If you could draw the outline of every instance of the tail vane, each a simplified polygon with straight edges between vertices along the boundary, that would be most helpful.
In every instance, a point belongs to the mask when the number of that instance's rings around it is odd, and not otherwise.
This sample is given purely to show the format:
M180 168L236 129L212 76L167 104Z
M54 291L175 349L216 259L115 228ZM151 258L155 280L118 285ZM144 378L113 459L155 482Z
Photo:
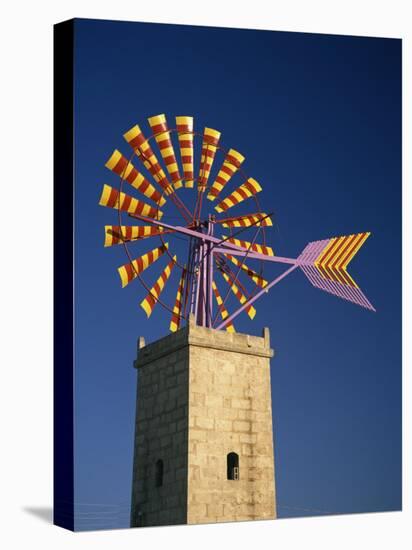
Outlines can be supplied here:
M362 233L339 237L309 243L298 258L297 261L301 269L313 286L344 299L371 310L376 311L375 309L360 289L357 284L347 271L347 267L369 236L369 232Z

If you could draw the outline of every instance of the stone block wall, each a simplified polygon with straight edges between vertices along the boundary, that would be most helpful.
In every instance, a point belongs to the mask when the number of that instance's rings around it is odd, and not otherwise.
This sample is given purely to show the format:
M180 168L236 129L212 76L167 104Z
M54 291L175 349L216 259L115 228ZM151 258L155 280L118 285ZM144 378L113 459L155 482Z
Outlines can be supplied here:
M188 523L203 523L260 519L272 519L276 517L275 500L274 458L272 435L272 418L269 362L271 355L268 332L265 339L239 334L230 334L197 326L191 333L189 356L189 380ZM227 480L227 455L234 451L239 457L239 480Z
M271 519L276 518L274 464L270 378L270 359L272 355L267 328L263 338L198 327L191 320L188 326L177 332L140 349L135 365L138 369L138 386L131 526ZM239 455L239 480L227 480L227 455L233 451ZM164 462L164 482L162 487L155 487L155 463L160 457Z
M134 464L132 494L131 526L167 525L187 523L188 393L188 347L180 344L186 342L181 333L167 337L139 350L138 359L135 364L138 369L137 402L135 432ZM159 459L163 461L163 483L161 487L156 487L156 463Z

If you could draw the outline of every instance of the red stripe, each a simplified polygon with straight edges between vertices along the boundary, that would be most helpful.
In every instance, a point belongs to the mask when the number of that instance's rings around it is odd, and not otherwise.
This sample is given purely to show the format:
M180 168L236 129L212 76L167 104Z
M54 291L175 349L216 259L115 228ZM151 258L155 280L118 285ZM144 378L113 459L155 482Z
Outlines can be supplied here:
M169 131L166 123L160 123L158 124L151 124L151 128L154 134L156 134Z
M220 170L225 173L229 175L230 177L233 176L234 172L233 168L226 164L223 164Z
M193 144L193 139L187 139L179 138L179 143L181 148L191 148Z
M220 176L218 175L216 178L216 182L220 183L223 186L227 185L226 184L226 180L225 180Z
M120 209L126 211L127 211L129 207L132 200L132 197L128 195L125 195L123 203Z
M179 133L187 133L191 132L191 127L187 124L177 124L176 128Z
M335 269L335 265L339 262L342 257L347 257L348 254L350 254L350 251L355 240L357 239L358 235L354 235L348 239L350 240L346 240L347 246L341 250L334 260L330 260L330 266L328 261L328 267L334 270Z
M139 173L135 168L132 168L131 172L129 174L126 179L127 182L131 184L134 182L137 177L138 177Z
M252 195L256 194L256 190L254 186L248 180L242 185L245 187L249 190Z
M342 263L342 265L345 265L345 263L347 260L347 259L350 255L352 251L349 251L348 249L348 253L347 255L344 259ZM361 233L362 236L357 244L358 244L363 241L364 241L364 239L366 235L366 233Z
M170 139L168 138L164 139L161 140L159 139L158 138L157 142L160 150L162 150L169 147L172 147L172 143Z
M143 179L139 187L139 191L143 193L144 195L148 188L149 188L150 184L147 179Z
M146 297L145 299L148 303L150 307L151 312L152 311L154 306L156 302L155 298L149 293Z
M211 136L204 134L204 142L205 142L212 145L218 145L219 139L217 139Z
M140 147L146 140L146 139L142 132L141 132L135 136L132 140L130 140L129 144L134 148Z
M129 263L124 266L126 271L127 277L128 282L130 282L136 275L133 268L132 264Z
M127 163L126 159L122 156L121 156L116 164L113 168L112 170L119 175L123 175L122 174L124 170L127 165Z
M119 196L118 191L113 188L112 188L110 192L109 199L108 197L107 205L111 207L115 207L116 204Z
M239 168L241 164L238 159L228 154L226 157L226 160L230 162L237 168Z
M237 194L238 192L244 200L248 198L248 195L245 190L240 187L236 190ZM232 199L233 197L233 201L238 202L238 199L235 198L233 193L231 196Z

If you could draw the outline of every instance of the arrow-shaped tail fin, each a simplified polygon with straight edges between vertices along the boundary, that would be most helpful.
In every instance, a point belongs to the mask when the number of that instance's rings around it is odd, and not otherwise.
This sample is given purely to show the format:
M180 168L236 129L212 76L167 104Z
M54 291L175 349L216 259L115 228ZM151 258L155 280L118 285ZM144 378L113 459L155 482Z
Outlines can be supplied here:
M298 258L298 263L301 269L313 286L373 311L376 311L372 305L347 271L347 266L362 246L370 234L366 232L352 235L333 238L309 243Z

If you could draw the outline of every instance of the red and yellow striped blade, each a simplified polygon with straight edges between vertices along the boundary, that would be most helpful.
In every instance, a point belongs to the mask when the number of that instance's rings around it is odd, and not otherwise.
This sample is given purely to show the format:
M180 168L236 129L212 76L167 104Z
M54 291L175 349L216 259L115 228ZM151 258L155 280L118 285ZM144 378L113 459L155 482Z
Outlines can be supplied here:
M221 133L218 131L207 127L204 129L199 172L199 180L198 185L200 193L205 191L210 173L214 160Z
M270 216L266 217L268 215L264 213L255 213L257 214L243 215L237 217L229 218L218 220L214 223L220 223L224 227L232 227L269 226L273 226Z
M235 283L233 279L229 278L226 272L221 271L222 275L225 280L229 286L232 292L236 297L242 305L247 301L246 297L241 291ZM249 317L253 320L256 314L256 311L253 305L248 305L245 309Z
M133 149L138 157L143 163L146 168L151 174L157 183L160 185L167 195L169 195L175 191L169 182L161 166L148 141L145 137L139 126L136 125L124 134L125 139Z
M150 317L157 302L170 276L176 261L176 256L174 256L167 265L153 286L150 290L148 294L140 304L140 305L146 313L147 317Z
M213 202L229 181L237 171L241 165L245 158L240 153L233 149L230 149L226 155L222 165L216 178L209 191L207 198Z
M147 119L154 135L162 157L172 181L175 189L177 189L183 186L172 141L170 136L170 132L167 123L166 118L164 114L160 114Z
M269 283L266 280L253 270L248 267L245 263L243 263L235 257L229 254L224 254L224 256L232 262L236 266L245 272L252 280L255 284L263 288Z
M228 311L224 305L222 307L223 301L220 294L215 282L213 281L212 283L212 287L217 304L220 309L220 315L223 321L224 320L225 320L229 315ZM232 333L236 332L235 329L234 325L230 321L225 327L227 331Z
M275 256L274 252L272 248L268 246L250 242L230 237L228 238L222 234L222 239L228 239L224 242L228 242L240 247L251 250L252 251L269 256Z
M171 332L176 332L180 328L182 319L181 317L181 313L183 301L182 299L184 287L184 283L186 274L186 269L183 269L181 277L179 283L176 295L175 303L173 309L172 315L169 328Z
M193 117L185 116L177 116L176 119L181 159L183 170L183 177L185 181L185 188L193 188L194 184L193 150Z
M116 209L127 212L131 214L140 215L160 220L163 215L162 211L143 202L136 199L105 184L100 198L99 205Z
M227 210L236 205L242 202L248 198L255 195L262 190L262 189L258 182L252 178L250 178L235 190L227 197L221 201L218 205L215 206L215 210L220 213Z
M350 262L370 235L369 231L367 232L346 236L338 237L330 239L327 244L313 263L318 270L323 278L338 282L353 287L357 288L359 287L347 271L347 267Z
M122 283L122 287L125 287L127 285L141 273L160 258L166 251L168 247L168 243L165 244L150 251L144 254L138 258L129 263L123 265L118 268L119 275Z
M127 181L131 185L145 196L161 206L163 206L166 201L161 195L139 171L135 168L133 164L124 157L118 150L114 150L111 156L105 165L109 169Z
M159 234L164 233L164 229L161 227L145 226L105 225L105 241L104 246L107 247L123 243L137 240L159 235Z

